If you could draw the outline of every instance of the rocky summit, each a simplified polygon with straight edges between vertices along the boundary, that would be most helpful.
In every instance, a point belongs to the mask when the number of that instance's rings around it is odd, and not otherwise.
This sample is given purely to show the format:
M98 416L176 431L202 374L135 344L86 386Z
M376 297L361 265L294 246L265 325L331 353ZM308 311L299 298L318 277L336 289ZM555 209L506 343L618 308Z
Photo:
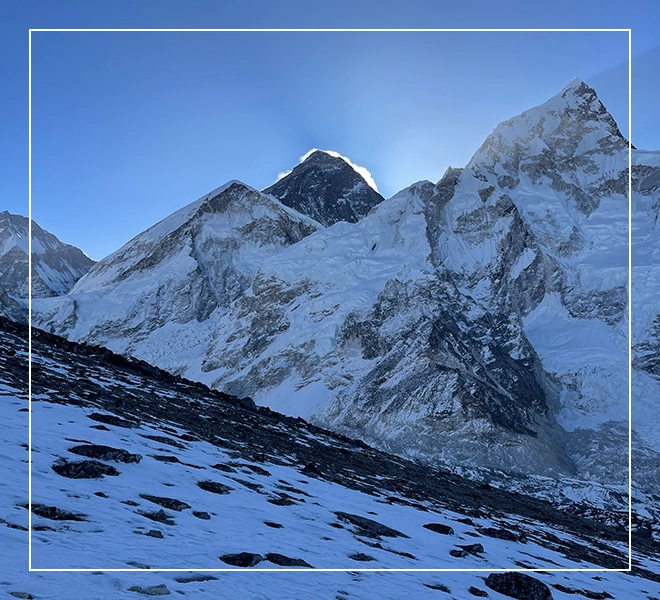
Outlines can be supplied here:
M366 216L371 209L385 199L368 184L360 174L344 158L322 150L314 150L289 173L263 192L274 196L285 205L313 218L325 227L341 221L354 223Z
M593 88L576 79L550 100L499 125L463 168L450 168L439 182L420 182L382 201L346 160L317 150L272 187L261 192L232 181L154 225L98 264L64 297L39 299L33 303L33 325L72 340L101 345L224 392L359 439L397 455L567 503L579 497L594 507L624 507L628 497L628 144ZM635 494L651 510L659 488L660 437L652 424L658 392L658 228L660 153L632 150L633 367Z

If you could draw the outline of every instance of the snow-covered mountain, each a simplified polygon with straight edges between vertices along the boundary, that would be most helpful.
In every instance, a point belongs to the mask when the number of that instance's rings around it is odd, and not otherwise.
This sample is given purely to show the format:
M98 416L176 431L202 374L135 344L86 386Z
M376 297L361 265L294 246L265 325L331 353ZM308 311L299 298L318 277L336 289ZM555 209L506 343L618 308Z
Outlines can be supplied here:
M96 342L120 348L122 352L140 354L140 344L159 349L167 338L179 338L191 334L176 347L186 353L195 335L210 335L209 324L228 312L233 303L247 291L264 260L320 228L318 223L284 206L274 199L239 182L232 181L183 208L137 236L117 251L99 262L73 289L63 302L58 303L58 319L64 319L58 329L69 328L73 338L91 333ZM118 346L113 345L112 340L120 341ZM195 324L202 326L198 333Z
M280 200L283 204L311 217L326 227L340 221L355 223L366 215L375 206L385 199L373 188L347 159L333 152L314 150L307 154L298 166L271 186L265 189L264 193L271 194Z
M644 600L658 596L660 572L656 541L647 520L634 517L632 572L607 571L628 568L627 515L595 510L586 518L571 507L560 511L551 504L472 482L456 475L391 456L350 439L170 375L142 362L124 359L101 348L79 345L34 330L32 339L31 472L31 505L27 493L27 328L0 318L0 384L3 415L0 426L0 501L2 592L14 598L118 599L179 594L200 598L261 598L378 599L472 597L543 599L578 597ZM32 569L81 569L89 572L28 572L28 534ZM339 569L345 572L285 573L285 569ZM213 569L277 571L250 574L217 572ZM418 569L422 572L364 572L370 569ZM423 569L462 569L467 571L427 571ZM498 572L506 568L531 572Z
M35 325L72 339L104 345L120 353L136 356L167 370L361 439L395 453L434 464L599 481L625 496L627 485L627 370L628 144L592 88L577 79L546 103L497 126L464 169L449 169L439 183L421 182L380 203L358 222L337 221L336 205L326 199L322 178L331 176L327 157L316 152L268 191L284 200L296 193L295 211L273 197L235 182L167 218L100 263L65 297L35 302ZM658 229L660 154L633 151L634 342L636 353L633 377L636 484L648 491L657 490L660 438L653 428L654 399L660 392L658 373ZM203 208L213 199L220 209Z
M33 297L46 297L57 296L67 293L73 286L95 263L76 247L63 243L54 235L42 229L34 220L32 226L32 256L33 266L32 293ZM15 318L23 318L21 304L16 300L28 298L28 279L29 229L28 218L3 211L0 215L0 314L6 314Z

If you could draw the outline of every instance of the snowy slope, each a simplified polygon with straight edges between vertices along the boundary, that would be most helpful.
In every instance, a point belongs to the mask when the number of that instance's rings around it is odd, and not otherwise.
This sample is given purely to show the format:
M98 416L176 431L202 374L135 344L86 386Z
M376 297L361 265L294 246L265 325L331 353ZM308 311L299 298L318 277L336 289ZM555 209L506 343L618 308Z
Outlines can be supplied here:
M550 504L513 495L398 459L296 420L259 409L120 357L39 334L33 339L32 470L32 568L89 569L86 573L27 572L26 448L25 331L0 319L2 428L0 524L6 526L0 551L3 572L0 590L18 598L133 598L145 595L191 594L197 598L237 597L246 598L437 598L440 592L459 598L488 594L492 598L512 598L515 586L528 598L565 598L576 594L594 598L649 598L660 591L659 565L653 541L637 537L633 572L556 572L552 569L625 569L627 562L626 530L601 524L603 519L588 520L553 509ZM346 572L284 573L188 572L201 569L286 570L336 568ZM362 569L479 569L474 572L363 573ZM543 571L499 576L496 570L514 568Z
M46 297L62 295L68 292L78 280L94 265L93 261L77 248L61 242L57 237L41 228L37 223L33 221L32 228L33 275L32 284L32 297ZM28 271L29 237L28 218L3 211L0 215L0 310L12 318L25 318L17 301L28 297Z

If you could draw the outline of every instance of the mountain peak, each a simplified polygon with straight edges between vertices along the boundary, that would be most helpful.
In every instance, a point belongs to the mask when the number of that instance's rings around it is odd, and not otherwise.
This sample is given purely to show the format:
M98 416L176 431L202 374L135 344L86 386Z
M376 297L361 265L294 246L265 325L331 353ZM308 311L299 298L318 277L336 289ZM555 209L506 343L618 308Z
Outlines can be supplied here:
M563 88L562 93L563 94L573 91L578 91L579 94L582 88L592 89L581 79L578 77L576 77Z
M338 160L342 160L338 154L323 150L319 149L313 149L304 154L299 164L306 163L331 163L329 164L337 163Z
M479 164L491 169L500 161L511 163L511 157L515 157L517 162L543 152L550 152L559 158L568 159L581 151L581 143L588 136L591 141L598 140L600 147L610 153L627 148L627 142L621 133L616 122L600 100L595 90L579 78L575 78L557 94L542 104L526 111L498 125L470 161L469 168ZM585 160L592 161L588 155Z
M385 199L377 191L375 184L368 170L353 163L345 157L334 151L312 149L302 157L298 165L274 184L262 191L273 196L285 205L301 213L309 216L325 226L329 226L339 221L356 222L366 215L372 208Z

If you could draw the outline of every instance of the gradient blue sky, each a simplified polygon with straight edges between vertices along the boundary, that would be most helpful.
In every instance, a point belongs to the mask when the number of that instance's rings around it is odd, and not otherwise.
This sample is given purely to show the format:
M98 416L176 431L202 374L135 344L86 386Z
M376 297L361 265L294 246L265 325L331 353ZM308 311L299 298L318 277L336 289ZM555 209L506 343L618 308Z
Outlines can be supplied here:
M98 260L150 225L229 179L239 179L259 189L271 184L280 172L290 169L312 147L337 150L369 170L386 198L418 179L438 180L448 166L463 166L497 123L546 100L577 76L592 84L627 135L627 33L125 33L37 32L33 34L33 217L44 227ZM452 8L446 2L370 3L152 1L38 2L3 4L0 62L6 100L0 123L3 142L0 158L0 209L27 214L27 28L198 27L438 27L600 27L633 28L633 143L642 148L660 148L658 109L660 58L660 2L636 3L625 16L618 2L555 2L550 12L519 3L468 3Z

